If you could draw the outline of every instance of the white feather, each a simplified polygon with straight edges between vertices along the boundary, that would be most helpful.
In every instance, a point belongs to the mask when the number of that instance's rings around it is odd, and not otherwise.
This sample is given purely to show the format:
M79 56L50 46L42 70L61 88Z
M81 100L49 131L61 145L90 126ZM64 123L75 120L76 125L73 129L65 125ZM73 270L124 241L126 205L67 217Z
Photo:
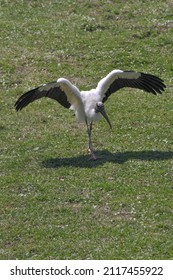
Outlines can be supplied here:
M78 121L83 122L85 121L84 106L79 89L75 86L68 80L64 78L61 78L57 80L57 82L59 85L62 91L64 91L67 97L68 102L71 104L72 104L70 108L70 109L75 111L75 114Z

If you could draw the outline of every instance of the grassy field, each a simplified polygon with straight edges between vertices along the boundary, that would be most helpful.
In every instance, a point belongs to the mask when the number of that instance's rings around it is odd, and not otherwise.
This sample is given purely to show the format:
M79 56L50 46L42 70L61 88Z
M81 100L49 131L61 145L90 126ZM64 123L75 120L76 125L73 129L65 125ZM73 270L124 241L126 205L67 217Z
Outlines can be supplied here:
M1 47L0 70L0 206L0 259L173 259L173 93L173 5L171 0L125 1L121 0L103 1L70 0L66 1L18 1L0 0ZM104 120L94 125L93 134L93 141L99 161L90 161L87 152L88 139L85 126L77 123L72 113L51 100L43 99L32 104L19 113L15 112L14 103L23 92L41 84L62 77L68 78L80 88L85 90L96 86L98 81L113 69L132 70L147 72L161 77L168 87L162 96L151 95L138 90L124 89L113 95L106 103L106 109L113 126L112 132Z

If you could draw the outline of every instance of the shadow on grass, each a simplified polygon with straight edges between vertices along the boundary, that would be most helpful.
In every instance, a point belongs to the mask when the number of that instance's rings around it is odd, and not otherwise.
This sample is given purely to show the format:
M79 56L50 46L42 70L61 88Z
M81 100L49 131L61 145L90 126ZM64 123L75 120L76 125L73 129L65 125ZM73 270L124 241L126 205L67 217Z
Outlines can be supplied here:
M46 168L57 168L63 166L71 166L83 168L89 168L96 167L102 165L107 162L111 162L117 164L123 164L123 163L133 159L143 161L159 161L173 159L173 152L169 151L131 151L112 153L106 150L102 150L104 151L96 151L96 156L99 158L95 161L93 160L89 160L91 156L87 155L83 155L70 158L51 158L46 160L42 162L42 165Z

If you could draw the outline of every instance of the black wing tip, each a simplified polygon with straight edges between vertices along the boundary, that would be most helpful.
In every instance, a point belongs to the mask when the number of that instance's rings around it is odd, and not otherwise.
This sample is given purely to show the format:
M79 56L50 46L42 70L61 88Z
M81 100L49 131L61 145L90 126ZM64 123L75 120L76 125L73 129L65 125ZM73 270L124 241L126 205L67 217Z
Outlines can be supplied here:
M156 81L161 82L166 88L166 85L164 83L163 79L162 79L159 77L155 75L149 73L139 72L142 76L150 77L152 79Z
M17 112L22 110L23 107L18 103L16 102L14 106L16 111L17 111Z
M21 104L20 103L20 96L19 99L15 102L14 106L16 111L20 111L22 108Z
M147 73L141 72L137 72L141 74L141 77L146 78L148 78L146 79L152 82L156 82L154 83L157 85L157 89L158 90L154 89L155 93L153 91L153 94L157 95L157 93L162 94L162 90L163 91L168 87L164 84L164 80L155 75ZM131 70L126 70L123 72L128 72L135 73L135 71Z
M14 106L16 111L21 111L23 108L24 107L28 104L26 103L25 105L25 100L24 96L25 94L21 96L20 96L17 101L16 101Z
M150 85L150 89L152 86L152 91L151 91L154 95L161 94L162 94L162 93L167 87L164 83L163 79L162 79L157 76L151 74L140 72L141 76L142 77L147 80L147 81Z
M25 107L31 102L34 100L32 100L33 98L33 94L35 94L35 92L40 88L38 87L33 89L32 89L24 93L19 97L14 106L15 106L16 111L20 111L21 110Z

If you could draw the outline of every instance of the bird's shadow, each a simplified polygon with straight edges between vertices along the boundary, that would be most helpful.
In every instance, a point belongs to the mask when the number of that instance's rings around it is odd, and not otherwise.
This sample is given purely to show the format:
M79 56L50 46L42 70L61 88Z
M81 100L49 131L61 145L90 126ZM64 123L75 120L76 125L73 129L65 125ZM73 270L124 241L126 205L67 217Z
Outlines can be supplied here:
M50 158L42 162L43 167L48 168L57 168L63 166L70 166L82 168L91 168L96 167L102 165L107 162L111 162L115 164L122 164L130 160L151 161L159 161L173 159L173 152L171 151L160 151L156 150L154 151L150 150L146 151L131 151L112 153L106 150L102 150L102 151L97 150L96 155L99 158L96 160L90 160L90 156L88 155L82 155L74 157L68 158Z

